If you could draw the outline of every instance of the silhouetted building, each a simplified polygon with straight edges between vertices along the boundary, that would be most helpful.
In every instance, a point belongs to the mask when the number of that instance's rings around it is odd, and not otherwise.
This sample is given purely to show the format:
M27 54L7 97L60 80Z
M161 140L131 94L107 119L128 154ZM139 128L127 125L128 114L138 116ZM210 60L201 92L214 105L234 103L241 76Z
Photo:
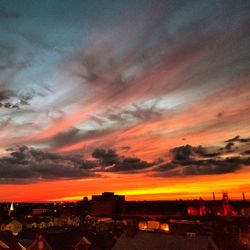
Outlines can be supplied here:
M207 214L207 212L206 208L205 203L201 197L200 196L199 205L199 215L202 216L206 214Z
M223 213L224 216L235 215L237 214L234 210L232 206L230 205L229 201L228 194L227 192L223 192L223 197L222 201Z
M199 213L197 208L192 206L188 207L188 215L192 215L197 216Z
M92 203L91 214L94 216L104 216L111 217L122 211L123 209L124 204L125 200L125 196L116 195L115 196L113 192L105 192L101 194L103 195L93 195L92 198Z
M22 231L23 225L19 221L15 219L10 219L12 220L7 221L0 226L0 230L3 231L10 231L14 236L18 235L18 233ZM1 250L1 247L0 249Z
M167 235L162 233L148 232L144 232L140 231L131 237L124 232L117 241L112 249L115 250L138 250L136 249L145 250L151 249L164 250L166 249L171 250L181 249L190 250L218 250L218 249L213 240L210 236L195 236L191 235L185 236Z
M38 215L43 214L49 211L48 209L42 208L34 208L36 209L32 209L32 215Z

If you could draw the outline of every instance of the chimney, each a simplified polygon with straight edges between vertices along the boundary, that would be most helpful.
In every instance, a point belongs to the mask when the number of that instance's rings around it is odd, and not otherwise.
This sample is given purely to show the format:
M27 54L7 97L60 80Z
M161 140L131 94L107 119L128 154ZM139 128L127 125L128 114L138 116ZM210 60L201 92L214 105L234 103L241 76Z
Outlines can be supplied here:
M126 235L127 237L131 237L133 238L138 230L138 224L136 220L130 219L128 220L127 220Z
M245 195L243 191L242 193L243 201L245 201Z
M213 191L213 199L215 202L215 193Z

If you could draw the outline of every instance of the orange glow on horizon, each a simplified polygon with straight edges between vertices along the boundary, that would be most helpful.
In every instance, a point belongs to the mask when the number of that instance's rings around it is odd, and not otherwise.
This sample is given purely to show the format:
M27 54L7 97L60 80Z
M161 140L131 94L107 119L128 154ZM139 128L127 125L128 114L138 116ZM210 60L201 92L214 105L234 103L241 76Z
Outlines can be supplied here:
M118 174L108 174L106 178L87 179L77 180L46 182L26 185L22 185L20 190L20 185L1 185L0 192L1 201L13 201L17 202L34 201L74 201L81 200L84 196L91 197L91 195L100 194L103 192L111 191L121 195L125 195L127 200L165 200L188 199L197 199L202 196L205 199L212 199L212 192L215 192L216 199L221 199L221 193L226 190L229 194L230 199L242 199L242 192L244 191L246 198L250 197L250 191L249 182L250 174L245 169L236 173L223 175L211 176L195 176L180 178L160 178L145 176L141 174L135 174L131 176L122 176ZM119 181L123 177L123 182Z

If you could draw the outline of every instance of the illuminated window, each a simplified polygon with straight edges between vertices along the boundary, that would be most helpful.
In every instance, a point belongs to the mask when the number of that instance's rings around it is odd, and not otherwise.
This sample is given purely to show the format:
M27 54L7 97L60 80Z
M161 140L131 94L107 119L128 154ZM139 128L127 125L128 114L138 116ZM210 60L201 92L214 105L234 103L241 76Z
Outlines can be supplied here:
M160 226L160 228L162 231L169 232L169 225L166 223L162 223Z
M147 228L147 222L139 222L139 229L142 230L147 230L148 226Z

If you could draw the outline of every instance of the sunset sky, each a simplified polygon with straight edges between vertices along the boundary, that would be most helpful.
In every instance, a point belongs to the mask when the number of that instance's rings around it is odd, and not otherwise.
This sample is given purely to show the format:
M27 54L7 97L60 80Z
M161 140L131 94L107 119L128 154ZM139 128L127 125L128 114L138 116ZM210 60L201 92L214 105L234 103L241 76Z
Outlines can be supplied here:
M223 191L227 191L232 199L241 198L244 190L246 198L250 199L250 7L249 0L206 1L130 0L46 0L38 1L0 0L0 201L65 201L78 200L85 196L110 191L126 195L126 200L192 199L201 197L212 199L212 191L219 200Z

